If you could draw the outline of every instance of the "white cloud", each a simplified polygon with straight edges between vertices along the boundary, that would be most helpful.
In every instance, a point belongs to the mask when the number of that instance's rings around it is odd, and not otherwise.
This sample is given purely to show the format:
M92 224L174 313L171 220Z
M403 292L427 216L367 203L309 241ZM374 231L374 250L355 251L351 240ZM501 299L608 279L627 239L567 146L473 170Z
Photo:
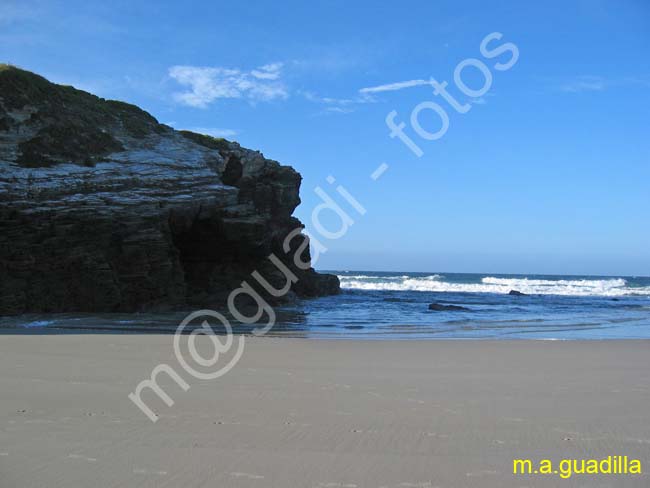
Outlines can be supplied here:
M218 99L225 98L242 98L251 102L266 101L277 99L285 99L289 96L286 86L279 80L281 75L282 63L274 63L262 66L249 72L234 68L185 66L174 66L169 69L169 76L182 85L189 87L189 91L174 94L174 99L183 104L199 108L204 108Z
M302 92L303 96L310 101L327 105L324 112L349 113L354 111L358 105L370 103L376 103L377 99L373 97L373 94L390 91L395 91L418 86L427 85L431 85L431 80L426 80L417 79L369 87L362 88L358 90L359 95L353 98L342 98L322 97L309 92Z
M260 67L257 69L251 71L251 75L257 79L274 80L279 79L281 70L283 66L283 63L272 63Z
M312 102L325 105L324 112L331 113L349 113L354 112L359 105L377 102L374 98L367 94L363 94L354 98L345 98L323 97L308 91L306 92L301 92L305 99Z
M363 88L358 91L363 94L376 93L388 91L392 91L401 90L407 88L425 85L430 85L432 81L426 80L419 79L415 80L410 80L406 81L387 84L371 87Z
M355 99L340 98L328 97L322 97L312 92L301 92L307 100L317 103L336 105L351 105L357 103L359 103L363 100L359 98Z
M341 113L345 114L354 112L355 110L354 108L350 107L331 106L325 108L324 111L330 113Z

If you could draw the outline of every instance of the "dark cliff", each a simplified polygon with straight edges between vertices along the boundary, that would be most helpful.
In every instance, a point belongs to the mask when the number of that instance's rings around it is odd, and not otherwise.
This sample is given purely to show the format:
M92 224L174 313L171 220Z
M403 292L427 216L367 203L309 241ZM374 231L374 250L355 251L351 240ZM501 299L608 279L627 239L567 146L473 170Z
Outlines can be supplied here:
M295 266L293 252L302 245L304 236L293 237L289 254L281 246L289 233L303 225L291 215L299 202L300 176L295 170L263 157L261 153L240 147L237 143L173 129L159 123L151 115L130 104L102 99L74 88L52 84L38 75L0 64L0 315L34 312L99 312L222 306L229 292L245 281L255 285L249 274L256 270L270 283L280 289L287 282L282 272L266 258L273 252L298 278L287 298L338 293L338 278ZM309 262L308 249L299 257Z

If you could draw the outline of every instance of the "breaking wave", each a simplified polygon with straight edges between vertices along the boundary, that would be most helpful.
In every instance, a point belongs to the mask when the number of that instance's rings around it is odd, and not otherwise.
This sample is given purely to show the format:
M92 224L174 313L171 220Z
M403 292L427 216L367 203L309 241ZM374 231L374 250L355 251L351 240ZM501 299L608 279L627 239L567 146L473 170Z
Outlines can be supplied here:
M487 276L475 282L457 282L445 281L444 276L436 275L424 276L339 275L342 289L401 291L458 292L475 293L489 293L506 294L513 290L532 295L601 296L650 295L650 287L630 287L624 278L600 279L561 279L555 280L520 278L502 278Z

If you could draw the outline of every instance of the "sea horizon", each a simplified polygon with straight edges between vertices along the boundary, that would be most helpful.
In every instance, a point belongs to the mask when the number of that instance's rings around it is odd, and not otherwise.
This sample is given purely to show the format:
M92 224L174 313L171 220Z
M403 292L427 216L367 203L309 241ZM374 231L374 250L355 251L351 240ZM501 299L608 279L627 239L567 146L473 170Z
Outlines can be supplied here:
M548 276L563 277L615 278L650 278L650 274L609 273L554 273L532 272L523 272L511 273L488 271L454 271L426 270L422 271L395 269L397 270L381 269L377 269L333 268L327 268L313 267L317 272L322 273L390 273L440 275L450 274L463 275L484 275L534 277Z

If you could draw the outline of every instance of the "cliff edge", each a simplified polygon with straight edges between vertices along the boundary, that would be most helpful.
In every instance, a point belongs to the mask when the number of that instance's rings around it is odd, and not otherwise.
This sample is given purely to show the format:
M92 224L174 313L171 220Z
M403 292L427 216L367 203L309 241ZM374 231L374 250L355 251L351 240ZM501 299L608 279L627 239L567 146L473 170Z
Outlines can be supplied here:
M299 203L300 174L290 167L284 166L234 142L170 128L134 105L100 98L72 87L54 84L35 74L7 65L0 65L0 315L40 312L100 312L157 310L223 306L229 293L245 280L252 285L259 285L250 275L255 270L278 290L287 283L286 275L267 258L274 253L297 278L283 299L334 294L340 290L337 276L319 274L309 267L297 266L294 253L299 252L300 261L309 263L309 248L303 245L305 237L291 232L304 226L291 215ZM284 240L292 234L289 253L283 249ZM255 288L270 298L261 286Z

